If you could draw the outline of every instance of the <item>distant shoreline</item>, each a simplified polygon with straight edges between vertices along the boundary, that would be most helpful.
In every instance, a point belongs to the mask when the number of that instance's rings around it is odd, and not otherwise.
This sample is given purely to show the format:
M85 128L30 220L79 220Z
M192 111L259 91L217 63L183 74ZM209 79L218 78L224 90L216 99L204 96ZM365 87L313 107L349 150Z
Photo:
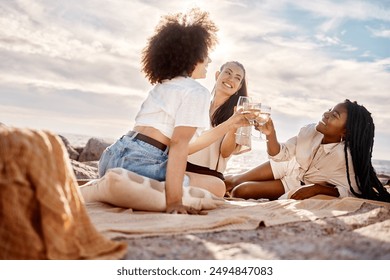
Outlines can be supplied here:
M258 146L251 151L240 155L234 156L230 159L228 164L227 173L232 171L236 172L240 172L243 170L251 168L260 164L268 160L265 151L265 147ZM68 139L71 145L75 147L84 147L90 138L98 138L106 140L108 142L114 142L116 139L108 137L103 137L70 133L57 133ZM390 176L390 160L380 159L372 159L373 165L378 175L385 175Z

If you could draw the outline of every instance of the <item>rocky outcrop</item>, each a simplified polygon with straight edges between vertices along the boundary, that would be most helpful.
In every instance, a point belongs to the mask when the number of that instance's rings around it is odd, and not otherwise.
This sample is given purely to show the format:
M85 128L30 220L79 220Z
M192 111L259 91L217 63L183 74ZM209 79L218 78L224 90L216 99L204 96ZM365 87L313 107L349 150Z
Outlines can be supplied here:
M99 160L101 155L103 152L111 143L99 138L90 138L80 155L78 159L78 161L82 162L91 161L95 161Z
M59 135L63 142L65 146L69 156L71 164L77 180L85 180L94 179L98 178L98 161L105 148L112 144L108 141L103 139L93 137L89 139L85 147L73 147L66 137Z
M80 154L79 153L75 148L71 146L70 141L69 143L68 139L61 135L59 135L59 136L64 144L66 148L69 155L69 158L74 160L78 160Z
M98 178L98 173L97 162L95 162L95 166L93 166L71 159L71 163L75 174L77 179L80 180L90 179L94 179Z

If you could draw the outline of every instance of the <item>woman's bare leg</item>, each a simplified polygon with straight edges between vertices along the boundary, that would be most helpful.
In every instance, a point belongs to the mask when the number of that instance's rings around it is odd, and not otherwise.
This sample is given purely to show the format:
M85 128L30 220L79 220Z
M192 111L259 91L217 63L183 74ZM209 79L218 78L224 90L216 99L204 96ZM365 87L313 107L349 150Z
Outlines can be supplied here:
M117 206L127 208L131 208L135 210L164 212L166 208L165 191L165 182L160 182L137 174L122 168L115 168L107 171L105 175L101 178L90 182L84 185L80 186L80 190L85 202L94 202L98 201L108 203ZM199 210L204 209L206 210L213 209L224 203L223 199L215 196L206 190L195 187L189 186L183 188L183 205Z
M214 176L201 174L190 172L186 172L190 179L190 184L191 186L195 186L207 190L218 197L223 197L225 193L225 186L224 181Z
M270 180L268 181L250 181L242 183L237 186L232 190L231 195L233 197L247 199L259 199L264 198L272 200L275 200L285 193L284 187L281 180Z
M165 199L165 190L164 183L144 177L121 168L109 169L102 178L92 181L84 185L80 186L80 190L85 202L94 202L98 201L107 203L124 208L131 208L135 210L154 211L165 211L166 206Z
M243 173L231 176L225 176L226 180L225 181L226 191L228 192L232 190L234 188L242 183L250 181L270 181L275 180L274 177L271 166L269 161L266 162L258 166Z

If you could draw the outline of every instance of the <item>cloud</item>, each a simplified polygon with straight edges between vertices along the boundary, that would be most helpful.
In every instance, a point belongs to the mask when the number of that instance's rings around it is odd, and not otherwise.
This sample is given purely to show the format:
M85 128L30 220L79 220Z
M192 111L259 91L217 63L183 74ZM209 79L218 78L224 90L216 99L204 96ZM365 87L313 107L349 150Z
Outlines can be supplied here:
M289 3L303 10L310 12L313 16L326 18L331 19L346 19L367 20L372 19L384 21L390 21L390 11L389 7L384 7L380 2L356 0L340 1L322 0L312 1L300 0L296 0ZM337 27L337 25L333 25L333 27Z
M373 114L377 129L380 152L390 156L389 148L382 148L389 136L387 125L390 121L390 113L386 107L388 103L390 58L377 55L373 49L366 50L355 44L344 40L349 31L344 22L358 22L370 32L372 38L360 38L367 41L373 38L390 39L387 25L390 20L389 8L380 1L269 1L158 1L91 0L67 1L40 0L35 1L2 1L0 8L0 25L7 28L0 29L0 55L3 59L0 68L0 120L6 123L25 124L77 132L82 131L92 134L119 134L124 130L131 127L135 115L150 86L141 71L141 51L162 15L185 10L195 6L208 10L219 28L220 43L211 55L213 62L209 66L207 79L200 81L211 90L214 83L214 73L226 60L239 60L247 68L249 93L260 97L273 108L273 113L282 140L295 134L301 126L309 122L317 122L323 111L347 98L358 101L366 106ZM353 57L359 51L361 56L369 55L370 60L360 61L361 57Z
M7 86L3 84L0 90L0 121L9 125L25 127L49 129L58 132L70 132L89 135L118 137L133 127L135 115L143 100L143 96L137 95L125 95L97 94L93 92L84 92L76 90L61 90L33 85L26 86L24 85L11 85ZM20 104L29 104L24 106Z
M372 28L368 26L366 28L371 32L372 36L377 37L386 38L390 38L390 29L388 28L382 27L378 29Z

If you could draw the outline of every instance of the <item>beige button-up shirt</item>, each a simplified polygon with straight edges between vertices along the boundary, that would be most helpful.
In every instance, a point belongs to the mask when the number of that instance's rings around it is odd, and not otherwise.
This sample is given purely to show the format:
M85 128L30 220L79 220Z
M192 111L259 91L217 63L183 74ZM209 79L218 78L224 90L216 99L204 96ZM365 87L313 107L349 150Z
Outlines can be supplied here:
M330 184L335 185L338 190L341 197L354 196L350 189L347 178L345 157L344 148L344 142L327 144L321 144L324 135L315 129L316 124L309 124L301 129L298 135L281 144L280 152L274 156L269 156L269 158L275 161L287 161L295 158L298 164L296 165L299 170L299 174L297 180L304 182L306 184L314 183L323 185ZM352 160L348 150L349 173L352 186L355 192L360 193L356 183Z

